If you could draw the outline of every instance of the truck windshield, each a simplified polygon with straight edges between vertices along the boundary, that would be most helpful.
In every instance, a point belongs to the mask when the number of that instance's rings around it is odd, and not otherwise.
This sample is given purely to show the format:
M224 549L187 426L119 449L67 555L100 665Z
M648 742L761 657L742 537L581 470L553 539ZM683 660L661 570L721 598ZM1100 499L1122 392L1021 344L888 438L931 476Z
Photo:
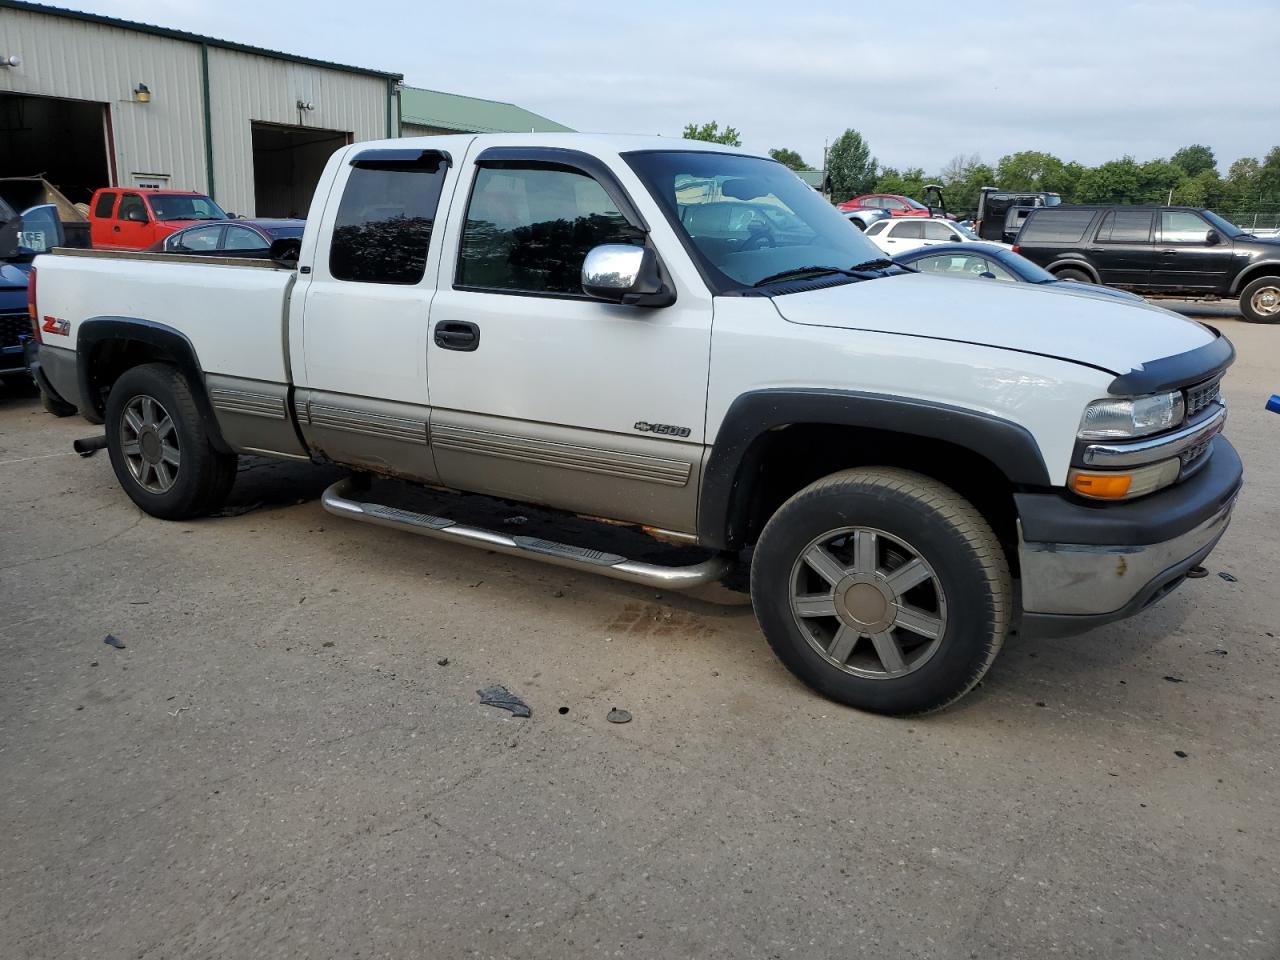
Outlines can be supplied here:
M884 254L792 171L775 161L732 154L696 151L640 151L624 157L665 212L716 294L746 290L769 277L844 271L871 262L883 262Z
M152 209L158 221L201 220L219 220L228 219L227 214L210 198L202 196L153 195L150 199Z

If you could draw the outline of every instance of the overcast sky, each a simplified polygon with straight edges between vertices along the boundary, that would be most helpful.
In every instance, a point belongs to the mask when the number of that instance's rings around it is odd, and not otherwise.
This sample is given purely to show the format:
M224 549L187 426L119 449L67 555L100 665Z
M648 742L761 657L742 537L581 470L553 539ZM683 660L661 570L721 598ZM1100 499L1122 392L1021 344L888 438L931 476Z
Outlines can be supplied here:
M738 127L749 150L786 145L818 165L824 142L851 126L863 133L882 165L923 166L932 174L957 153L976 153L991 164L1015 149L1038 149L1090 165L1128 153L1140 160L1167 155L1197 141L1212 146L1223 172L1239 156L1260 156L1280 141L1280 82L1275 51L1276 0L1212 0L1029 2L831 2L616 0L586 4L564 0L449 2L414 0L314 0L274 3L259 0L61 0L60 5L163 25L303 55L403 73L411 85L518 103L579 130L678 135L686 122L715 120Z

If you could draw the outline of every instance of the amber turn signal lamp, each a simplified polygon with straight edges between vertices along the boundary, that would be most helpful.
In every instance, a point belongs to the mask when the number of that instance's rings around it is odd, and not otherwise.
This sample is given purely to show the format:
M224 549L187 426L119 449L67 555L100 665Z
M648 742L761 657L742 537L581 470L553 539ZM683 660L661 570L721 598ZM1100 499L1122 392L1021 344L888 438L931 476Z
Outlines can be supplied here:
M1098 474L1076 473L1072 479L1073 490L1081 495L1101 499L1122 499L1128 494L1133 478L1127 474Z

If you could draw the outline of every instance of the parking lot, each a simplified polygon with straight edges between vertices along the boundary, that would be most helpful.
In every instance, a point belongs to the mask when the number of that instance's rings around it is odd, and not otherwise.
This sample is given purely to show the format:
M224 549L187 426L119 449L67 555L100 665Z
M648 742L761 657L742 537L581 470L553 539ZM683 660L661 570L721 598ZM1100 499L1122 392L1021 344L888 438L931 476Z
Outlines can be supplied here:
M69 445L95 428L45 415L34 397L8 393L0 406L0 598L0 809L0 920L5 956L28 958L502 957L887 957L1280 957L1280 665L1274 633L1280 632L1280 420L1262 406L1280 388L1278 331L1212 314L1239 350L1224 388L1248 479L1231 529L1199 578L1138 619L1053 642L1011 639L981 688L944 714L906 721L863 714L822 701L774 661L746 605L717 605L335 519L315 499L337 471L245 460L227 516L168 524L141 514L117 486L106 454L81 460ZM479 705L476 690L500 683L532 705L530 720ZM634 714L625 726L605 722L614 705Z

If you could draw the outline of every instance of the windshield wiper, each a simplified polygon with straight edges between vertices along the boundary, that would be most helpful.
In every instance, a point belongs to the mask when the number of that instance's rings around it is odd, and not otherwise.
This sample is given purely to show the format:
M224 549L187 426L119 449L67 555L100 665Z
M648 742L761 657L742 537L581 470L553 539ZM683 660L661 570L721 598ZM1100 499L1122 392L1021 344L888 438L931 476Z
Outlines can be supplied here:
M878 258L865 261L848 268L851 271L874 270L879 270L894 266L901 266L892 260L887 258Z
M752 284L753 287L759 287L789 279L794 279L806 276L838 275L855 276L848 270L825 266L805 266L782 271L768 276Z

